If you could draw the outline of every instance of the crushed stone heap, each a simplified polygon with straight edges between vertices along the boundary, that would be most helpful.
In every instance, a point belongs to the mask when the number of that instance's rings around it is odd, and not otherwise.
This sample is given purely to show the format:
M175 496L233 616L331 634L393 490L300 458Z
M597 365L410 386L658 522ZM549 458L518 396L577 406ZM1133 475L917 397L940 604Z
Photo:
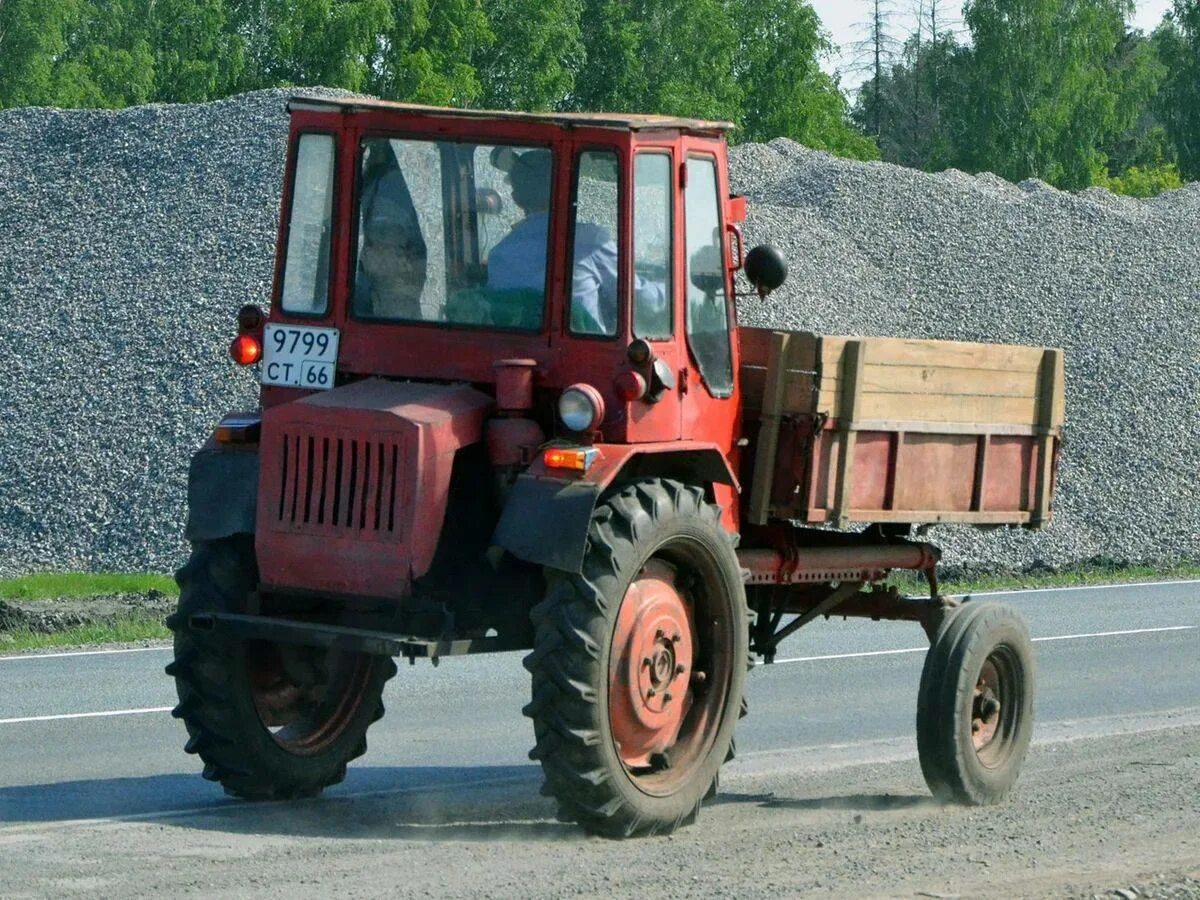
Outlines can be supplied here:
M239 306L265 300L270 288L287 126L284 91L265 91L210 104L143 107L122 111L0 110L0 460L0 577L43 569L170 570L181 563L187 461L221 414L255 405L254 376L233 366L225 353ZM1098 559L1155 563L1200 558L1200 334L1200 184L1148 201L1127 200L1099 190L1070 195L1035 182L1013 185L992 176L929 175L889 165L847 162L781 140L732 150L733 185L752 199L748 241L776 243L791 262L790 282L768 300L742 299L742 322L841 334L900 335L1054 345L1067 348L1068 418L1056 521L1044 534L934 529L951 565L977 571L1060 567Z

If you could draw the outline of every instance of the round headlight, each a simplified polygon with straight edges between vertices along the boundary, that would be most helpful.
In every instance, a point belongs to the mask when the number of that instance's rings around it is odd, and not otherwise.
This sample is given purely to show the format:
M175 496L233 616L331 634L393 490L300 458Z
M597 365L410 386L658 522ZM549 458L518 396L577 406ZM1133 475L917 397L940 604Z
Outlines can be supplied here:
M561 395L558 402L558 412L563 425L569 430L575 432L589 432L598 427L603 419L604 409L602 397L596 389L586 384L578 384L567 388Z

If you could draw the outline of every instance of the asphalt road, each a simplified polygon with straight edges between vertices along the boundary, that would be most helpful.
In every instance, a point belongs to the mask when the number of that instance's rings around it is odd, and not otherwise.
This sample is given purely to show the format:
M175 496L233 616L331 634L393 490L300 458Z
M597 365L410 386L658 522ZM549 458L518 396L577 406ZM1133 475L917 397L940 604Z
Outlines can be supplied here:
M224 807L233 802L199 776L199 761L183 754L184 728L166 712L174 702L173 683L162 673L171 651L158 648L128 652L0 657L0 827L83 820L144 818ZM1052 741L1076 735L1132 732L1200 720L1200 581L1163 584L1024 592L987 597L1016 605L1024 614L1036 641L1038 680L1036 741ZM738 728L739 759L728 767L729 774L766 771L777 765L816 767L842 762L912 758L916 689L926 644L920 628L912 624L832 620L813 624L783 644L778 663L752 671L749 682L750 715ZM526 756L532 730L519 711L528 694L528 680L517 653L403 666L386 691L387 716L370 732L371 749L330 796L528 781L532 793L541 778Z

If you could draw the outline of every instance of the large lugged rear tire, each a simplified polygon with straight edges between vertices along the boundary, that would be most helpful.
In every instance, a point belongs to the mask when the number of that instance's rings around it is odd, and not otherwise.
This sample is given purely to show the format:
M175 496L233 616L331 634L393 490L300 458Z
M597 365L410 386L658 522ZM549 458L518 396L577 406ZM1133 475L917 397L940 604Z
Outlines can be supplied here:
M172 714L184 721L189 735L185 750L202 757L205 779L220 782L229 794L248 799L286 799L311 796L344 779L347 762L365 753L367 727L383 716L382 689L397 668L390 658L282 646L265 642L233 642L188 628L188 617L199 612L244 612L258 579L252 537L244 535L195 544L190 560L176 575L181 590L178 610L166 621L174 632L175 659L165 670L174 677L180 702Z
M547 597L531 612L536 630L535 649L524 662L532 675L532 701L524 710L533 720L537 744L529 755L542 763L547 791L559 801L559 818L576 821L587 831L613 838L669 832L694 820L727 755L740 711L748 659L748 610L732 538L720 527L719 510L706 502L701 489L656 478L632 484L600 503L592 519L582 574L549 572Z
M952 615L939 631L927 655L920 682L917 715L917 740L920 763L927 784L938 800L973 805L990 805L1001 801L1015 784L1028 748L1033 727L1034 663L1029 633L1019 614L1009 606L990 603L968 603Z

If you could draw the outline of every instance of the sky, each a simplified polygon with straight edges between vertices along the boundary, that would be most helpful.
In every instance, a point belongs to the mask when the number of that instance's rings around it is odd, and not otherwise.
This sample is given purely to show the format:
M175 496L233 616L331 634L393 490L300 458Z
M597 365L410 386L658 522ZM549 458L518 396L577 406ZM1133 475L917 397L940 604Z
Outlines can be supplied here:
M853 72L855 51L849 46L862 39L862 31L855 26L867 19L871 0L811 0L813 6L832 35L834 44L842 51L825 65L830 72L837 70L841 72L843 88L854 89L866 78L866 72ZM1148 32L1156 27L1171 4L1170 0L1138 0L1132 25ZM911 30L912 16L901 13L916 6L917 0L892 0L892 6L896 10L895 21L897 30L901 36ZM946 5L958 15L959 4L954 0Z

